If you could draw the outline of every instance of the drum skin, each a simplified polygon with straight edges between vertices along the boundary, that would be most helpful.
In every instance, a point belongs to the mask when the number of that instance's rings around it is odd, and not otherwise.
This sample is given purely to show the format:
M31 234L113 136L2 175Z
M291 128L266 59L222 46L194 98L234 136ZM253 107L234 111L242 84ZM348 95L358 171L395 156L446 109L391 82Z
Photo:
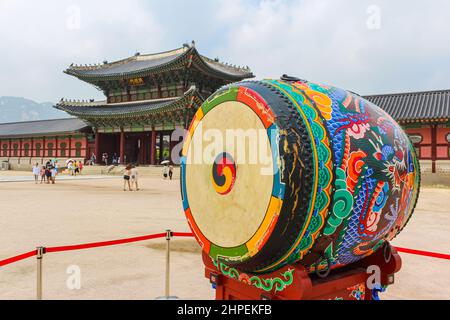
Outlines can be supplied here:
M274 271L288 264L301 263L311 272L318 269L343 267L370 255L399 234L411 217L418 198L420 183L420 168L414 149L408 137L398 124L384 111L356 94L337 88L297 79L281 80L246 81L223 87L205 101L193 118L183 147L181 163L181 184L183 205L188 222L202 248L213 259L250 273L266 273ZM241 144L239 148L225 138L230 131L244 133L247 139L254 138L252 131L258 132L256 140ZM222 147L211 147L212 136L222 141ZM267 155L251 162L257 145L258 153Z

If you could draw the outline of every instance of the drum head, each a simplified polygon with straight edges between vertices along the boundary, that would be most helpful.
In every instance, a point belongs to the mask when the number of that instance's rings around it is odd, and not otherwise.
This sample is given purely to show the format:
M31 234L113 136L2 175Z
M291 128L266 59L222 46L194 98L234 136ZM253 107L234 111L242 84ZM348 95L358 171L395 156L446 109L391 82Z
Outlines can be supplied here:
M257 105L257 96L248 101L238 95L238 89L234 88L224 95L229 98L224 100L222 96L204 104L196 115L183 149L182 170L183 200L188 221L204 250L215 258L225 257L229 260L242 261L256 254L280 210L280 202L273 196L274 184L274 164L277 160L273 152L269 128L272 122L268 119L271 113L263 113L265 109Z

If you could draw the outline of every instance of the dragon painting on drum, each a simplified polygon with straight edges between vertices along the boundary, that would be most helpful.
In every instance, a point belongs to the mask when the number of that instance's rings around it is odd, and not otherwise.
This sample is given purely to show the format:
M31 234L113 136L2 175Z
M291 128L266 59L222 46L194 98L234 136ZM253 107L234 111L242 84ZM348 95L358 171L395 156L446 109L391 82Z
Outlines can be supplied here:
M203 250L215 260L249 273L268 273L289 264L300 263L309 270L338 268L352 263L372 254L402 231L412 215L418 196L420 184L420 170L414 149L408 137L394 120L380 108L349 91L283 76L280 80L246 81L224 87L207 99L194 117L183 150L181 178L183 204L188 222ZM266 133L264 138L269 146L264 151L270 154L272 170L261 175L262 164L243 164L236 160L242 152L249 154L249 150L221 150L212 160L199 164L189 161L195 148L204 148L196 145L201 127L225 132L229 128L247 130L251 128L262 130Z

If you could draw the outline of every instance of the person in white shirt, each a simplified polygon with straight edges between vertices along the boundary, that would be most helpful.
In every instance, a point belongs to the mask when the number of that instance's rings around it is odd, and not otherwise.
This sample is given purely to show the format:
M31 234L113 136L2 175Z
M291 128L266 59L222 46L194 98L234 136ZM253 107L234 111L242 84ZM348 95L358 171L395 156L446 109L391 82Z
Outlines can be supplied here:
M131 186L135 185L137 191L139 190L138 183L138 171L135 165L133 165L130 173L131 175Z
M169 167L166 165L164 165L163 170L163 178L166 179L167 179L169 171Z
M51 172L51 180L52 184L55 184L56 177L57 173L57 169L54 167L52 167Z
M38 182L40 174L40 167L38 163L36 163L35 166L32 167L32 171L35 179L35 183L38 184Z

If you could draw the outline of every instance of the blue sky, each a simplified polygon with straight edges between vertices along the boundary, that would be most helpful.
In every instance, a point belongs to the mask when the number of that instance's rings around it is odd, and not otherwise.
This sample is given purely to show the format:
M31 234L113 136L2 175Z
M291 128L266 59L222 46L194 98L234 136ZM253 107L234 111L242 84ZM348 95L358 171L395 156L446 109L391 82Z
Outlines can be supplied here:
M259 1L255 0L129 1L50 1L0 0L0 96L20 96L40 101L57 101L62 97L75 99L102 98L102 93L88 85L61 72L72 63L85 64L111 61L132 55L136 52L149 53L174 49L194 39L200 52L213 58L218 57L233 64L250 66L258 78L277 77L285 73L311 80L336 85L362 94L383 93L450 88L450 23L448 19L450 11L450 1L442 0L424 1L402 0L303 0L293 1L269 0Z

